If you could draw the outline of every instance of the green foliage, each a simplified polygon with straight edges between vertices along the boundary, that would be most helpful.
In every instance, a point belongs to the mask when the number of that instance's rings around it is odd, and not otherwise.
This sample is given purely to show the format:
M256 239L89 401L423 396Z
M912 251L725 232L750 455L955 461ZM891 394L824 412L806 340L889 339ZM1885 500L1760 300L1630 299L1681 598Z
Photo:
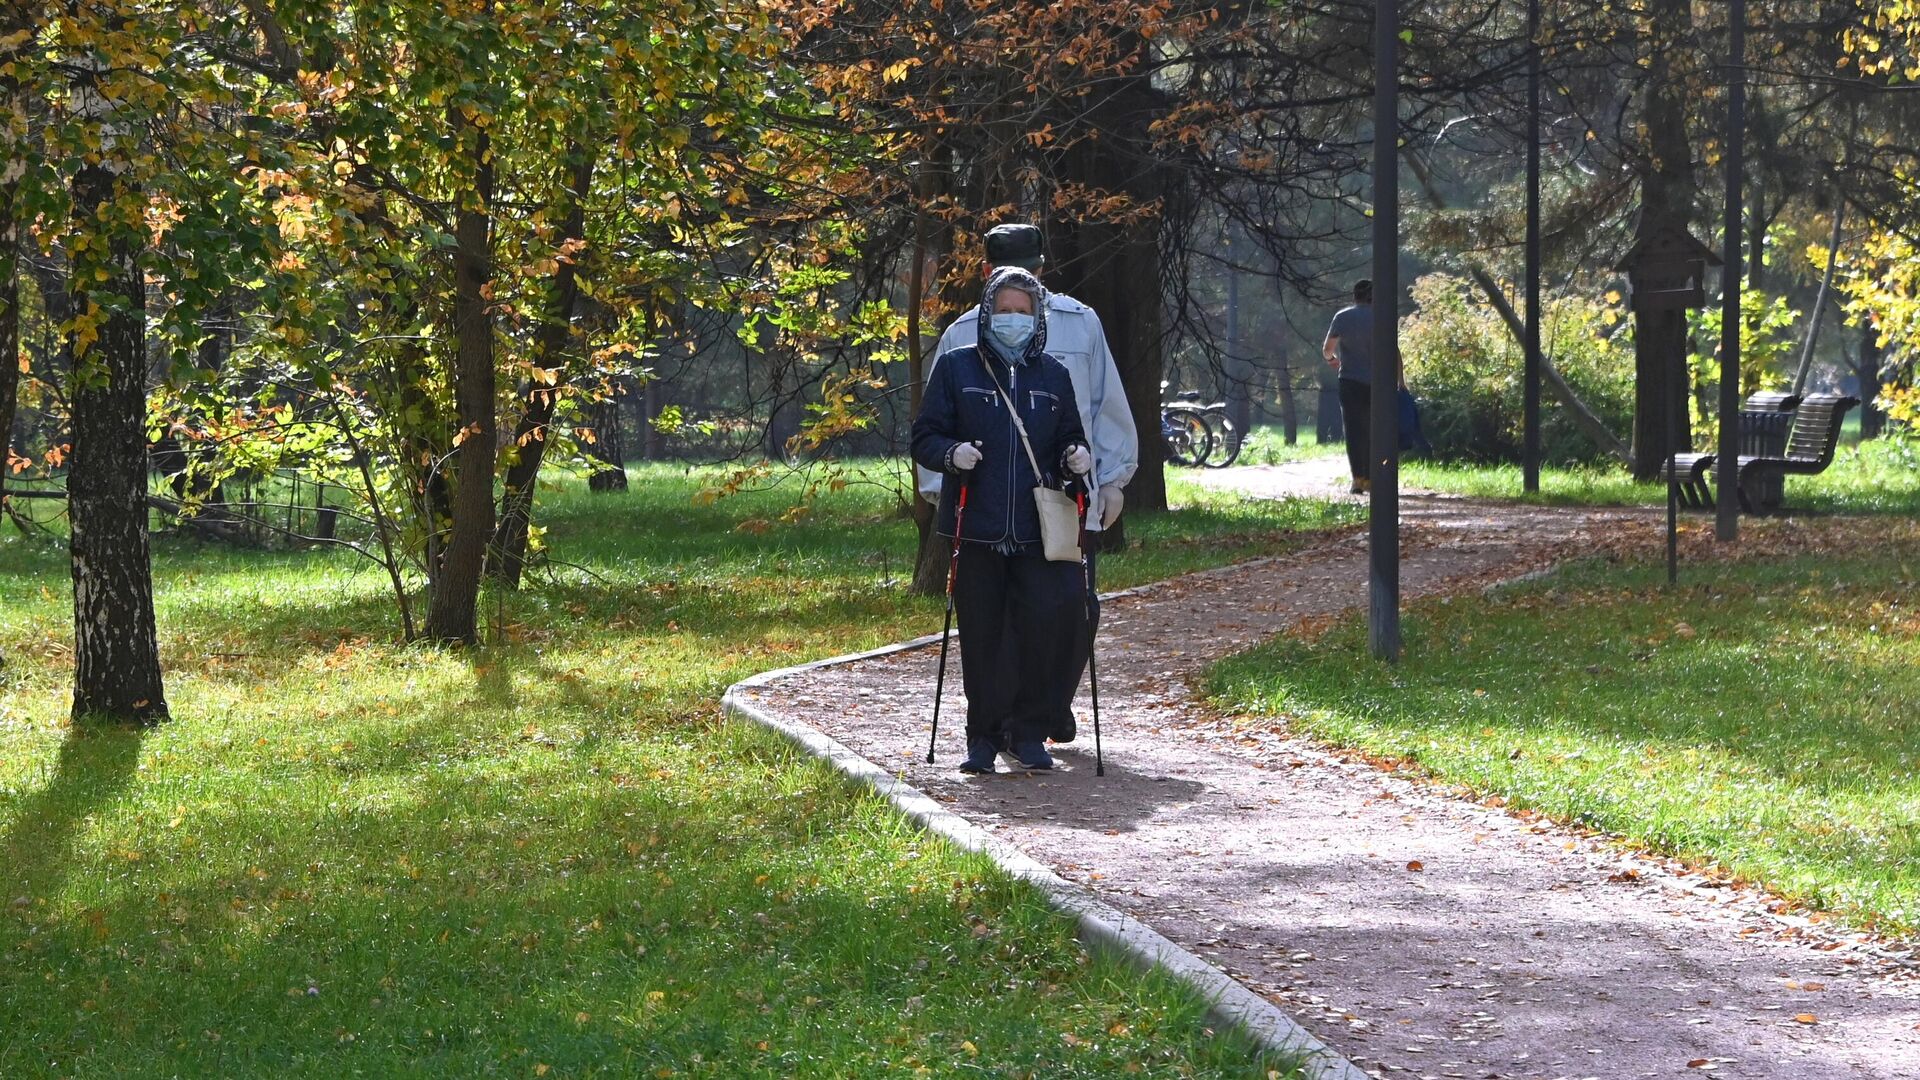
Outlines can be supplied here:
M1586 563L1524 588L1416 605L1406 618L1406 660L1391 669L1367 661L1364 620L1349 618L1316 641L1284 640L1223 664L1211 677L1214 693L1261 724L1275 717L1322 740L1408 761L1446 781L1572 822L1624 835L1636 843L1717 866L1883 931L1920 932L1920 712L1920 627L1908 602L1920 564L1920 536L1907 526L1846 554L1703 566L1688 575L1711 584L1669 590L1658 567Z
M1246 435L1237 465L1279 465L1321 457L1342 455L1345 451L1341 443L1322 444L1316 441L1312 423L1302 424L1293 447L1285 444L1283 427L1276 424L1257 425Z
M1920 399L1914 395L1920 384L1920 364L1913 359L1920 354L1920 243L1885 223L1873 223L1855 248L1841 251L1837 275L1839 287L1847 298L1847 313L1874 326L1887 359L1886 399L1880 403L1894 420L1910 430L1920 425Z
M1740 362L1742 379L1741 396L1790 384L1801 345L1793 335L1803 314L1790 305L1785 295L1772 295L1748 285L1741 292ZM1723 307L1716 302L1689 311L1689 340L1700 348L1690 354L1689 363L1695 385L1716 385L1720 379L1719 355L1724 323ZM1695 417L1697 425L1704 418Z
M1401 344L1408 385L1422 402L1422 427L1440 458L1487 462L1517 458L1522 436L1522 353L1503 321L1465 279L1434 273L1416 281L1411 291L1418 310L1402 323ZM1630 428L1633 402L1633 357L1630 345L1608 330L1623 323L1616 296L1604 301L1570 296L1548 298L1543 323L1543 348L1580 397L1615 432ZM1543 400L1543 453L1548 462L1569 463L1598 460L1602 453L1575 429L1549 397Z

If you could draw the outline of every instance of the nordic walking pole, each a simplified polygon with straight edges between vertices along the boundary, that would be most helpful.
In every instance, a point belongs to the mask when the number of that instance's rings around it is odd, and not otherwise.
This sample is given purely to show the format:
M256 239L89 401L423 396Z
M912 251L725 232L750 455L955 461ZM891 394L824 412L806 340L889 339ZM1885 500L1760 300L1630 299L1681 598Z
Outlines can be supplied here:
M1085 587L1083 599L1083 612L1087 626L1089 679L1094 727L1096 755L1096 776L1104 777L1104 765L1101 744L1098 692L1097 663L1094 653L1095 627L1092 613L1093 593L1091 558L1083 547L1082 554L1083 580ZM1077 499L1083 520L1086 512L1086 483L1083 478L1082 490Z
M968 489L963 479L957 501L955 533L946 584L946 602L940 653L937 671L936 688L932 725L926 762L930 765L934 763L937 738L939 713L944 684L944 677L954 610L953 592L957 571L957 560Z

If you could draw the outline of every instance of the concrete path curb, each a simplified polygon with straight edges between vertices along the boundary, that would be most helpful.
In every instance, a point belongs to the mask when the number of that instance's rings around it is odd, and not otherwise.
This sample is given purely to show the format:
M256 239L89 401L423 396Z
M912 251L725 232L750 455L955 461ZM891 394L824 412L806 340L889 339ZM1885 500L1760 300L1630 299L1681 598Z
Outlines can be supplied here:
M799 673L903 652L940 641L937 633L880 648L762 673L731 686L722 698L722 709L729 715L761 725L788 738L841 773L874 789L918 825L968 850L985 854L1008 874L1033 886L1058 910L1076 920L1081 940L1145 968L1159 968L1197 990L1207 1000L1215 1022L1237 1026L1267 1049L1304 1059L1306 1076L1314 1080L1369 1080L1368 1075L1321 1042L1269 1001L1139 921L1100 901L1089 891L1066 880L1012 846L1002 842L812 726L773 717L748 698L747 692ZM1113 595L1132 594L1152 587L1145 586Z

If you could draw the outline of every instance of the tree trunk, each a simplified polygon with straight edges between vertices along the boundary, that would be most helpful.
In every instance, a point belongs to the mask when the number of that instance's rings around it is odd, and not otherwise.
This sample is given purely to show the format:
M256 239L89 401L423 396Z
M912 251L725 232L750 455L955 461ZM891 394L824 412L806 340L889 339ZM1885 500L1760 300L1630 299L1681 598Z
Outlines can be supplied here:
M1647 45L1650 62L1648 96L1644 111L1647 135L1646 156L1640 166L1641 202L1636 241L1668 227L1689 231L1696 193L1691 169L1693 157L1686 126L1686 88L1675 62L1685 63L1691 46L1687 32L1690 18L1689 0L1653 0ZM1691 449L1692 438L1683 403L1673 401L1671 364L1687 362L1685 313L1635 308L1636 403L1632 446L1633 474L1643 480L1656 477L1669 454ZM1668 446L1669 411L1678 411L1677 446Z
M613 395L599 404L595 441L590 444L589 452L602 463L589 477L589 490L598 493L627 492L628 478L624 468L625 459L620 400L624 389L616 384Z
M1882 434L1886 417L1884 412L1875 404L1882 390L1882 369L1884 354L1877 329L1870 325L1863 327L1859 354L1854 366L1862 402L1860 430L1862 440L1878 437Z
M16 152L13 140L16 134L10 126L0 130L0 183L0 504L4 504L6 477L11 474L12 440L17 409L20 372L17 360L20 323L18 301L19 242L16 202L25 156ZM9 105L9 115L20 116L25 104L14 75L0 75L0 97ZM24 7L11 9L0 20L0 38L13 42L18 32L28 28L21 24L26 13ZM7 69L23 47L25 38L19 44L0 44L0 69Z
M1165 442L1158 438L1161 386L1164 375L1163 307L1160 286L1159 216L1152 214L1126 226L1125 247L1113 266L1120 276L1119 343L1113 350L1139 437L1139 468L1126 488L1127 506L1133 510L1166 510Z
M1089 305L1099 314L1139 436L1139 467L1125 491L1128 511L1166 509L1165 445L1160 436L1160 405L1163 374L1163 308L1160 290L1159 215L1145 215L1123 226L1096 222L1067 225L1061 247L1070 252L1055 274L1063 291ZM1091 143L1075 177L1097 185L1101 178L1126 174L1104 159L1099 143ZM1136 177L1132 197L1143 202L1153 203L1159 197L1147 188L1152 181Z
M1228 270L1227 329L1228 348L1226 362L1227 382L1225 399L1228 417L1239 439L1244 441L1251 431L1252 419L1251 383L1253 376L1253 366L1242 345L1240 331L1239 270L1231 265Z
M1297 446L1299 426L1297 405L1289 354L1283 347L1278 356L1279 393L1284 442L1288 447Z
M204 538L231 541L237 538L238 528L245 523L229 511L226 505L224 482L216 480L219 465L207 457L204 446L190 451L170 435L154 444L153 459L157 465L170 460L172 466L171 487L177 500L194 508L189 526ZM199 371L217 375L223 368L230 344L230 324L238 305L230 295L209 307L202 319L213 327L202 339L196 351L196 366ZM215 421L225 421L223 413L215 412ZM163 465L156 470L165 473L169 470Z
M655 422L661 407L661 382L659 376L647 377L642 394L642 458L648 461L658 461L664 457L662 436Z
M504 587L518 589L528 546L532 506L565 367L565 357L572 340L572 317L579 293L575 260L578 252L563 253L548 283L543 319L533 338L533 376L524 391L523 410L513 437L519 454L505 473L501 517L493 538L490 563L493 578ZM593 155L578 143L569 147L563 195L561 244L576 247L585 239L584 203L592 180Z
M1318 397L1316 411L1316 441L1320 444L1343 442L1345 438L1344 415L1339 406L1337 383L1331 380L1321 380L1318 385Z
M932 259L932 223L929 208L937 190L934 167L923 165L916 179L916 196L906 314L908 351L909 413L917 419L924 401L927 361L922 322L927 299L928 269ZM916 470L910 459L908 469L910 511L917 530L916 554L908 591L915 595L937 595L944 591L951 546L934 532L936 509L919 496ZM935 146L934 157L943 163L946 158L944 146Z
M763 451L769 461L780 462L788 460L791 447L800 430L801 408L799 400L798 360L791 349L776 344L777 333L768 324L763 324L759 354L767 364L770 400L767 426L765 430Z
M425 633L434 640L446 643L475 643L478 594L488 544L494 529L493 475L496 439L493 337L487 294L491 279L490 229L492 204L492 167L487 133L472 128L455 107L448 112L456 136L470 141L475 176L472 190L463 193L454 228L453 274L454 394L459 432L452 458L452 526L439 570L435 575Z
M17 361L19 324L18 289L19 248L14 208L18 180L10 177L0 179L0 502L4 502L6 478L11 473L12 437L17 409L20 369Z
M117 186L111 149L98 162L79 169L72 181L73 208L83 235L109 242L77 254L70 278L76 305L98 334L90 344L75 329L72 410L73 451L69 476L70 551L75 619L75 677L72 714L76 723L94 719L152 725L167 717L158 649L149 552L145 420L144 284L133 242L111 221ZM103 105L90 84L78 88L82 100Z
M1819 333L1838 260L1838 248L1842 240L1846 206L1843 193L1836 189L1830 242L1827 249L1827 260L1809 317L1807 331L1790 390L1795 396L1803 393L1810 375Z

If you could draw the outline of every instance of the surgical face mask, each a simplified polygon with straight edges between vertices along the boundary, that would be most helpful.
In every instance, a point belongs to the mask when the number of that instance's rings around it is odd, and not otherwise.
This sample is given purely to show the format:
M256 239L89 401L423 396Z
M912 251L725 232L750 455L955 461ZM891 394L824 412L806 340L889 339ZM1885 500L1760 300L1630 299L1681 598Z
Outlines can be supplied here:
M992 314L991 331L996 339L1007 349L1014 352L1022 351L1035 333L1035 317L1029 314L1011 312Z

